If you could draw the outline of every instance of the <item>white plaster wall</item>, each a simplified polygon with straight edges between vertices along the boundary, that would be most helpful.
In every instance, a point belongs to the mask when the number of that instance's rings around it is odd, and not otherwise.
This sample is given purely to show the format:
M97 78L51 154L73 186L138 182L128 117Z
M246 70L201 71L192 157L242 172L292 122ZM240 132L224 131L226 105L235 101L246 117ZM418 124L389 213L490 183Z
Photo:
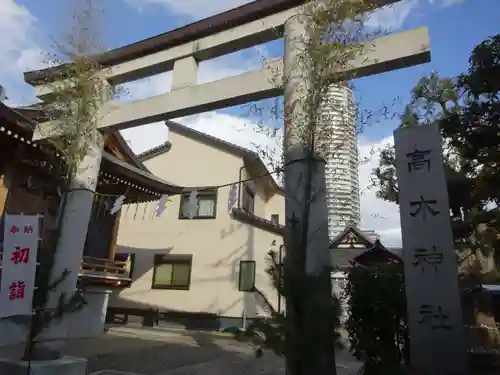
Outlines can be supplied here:
M265 257L273 241L282 242L279 236L232 219L228 212L228 199L230 186L218 189L217 219L193 220L178 220L180 196L173 196L161 218L154 216L156 202L130 206L123 210L118 237L118 252L134 252L136 256L133 286L111 296L110 306L135 307L148 307L195 312L209 312L231 317L241 317L244 310L250 318L264 313L252 294L237 291L240 260L256 260L256 286L265 292L273 303L277 303L277 296L265 271L266 264ZM173 145L170 151L145 162L153 173L170 182L183 186L206 186L221 185L238 181L240 168L243 164L243 159L169 131L169 140ZM193 254L193 260L190 290L151 290L154 254L166 254ZM259 192L256 196L256 213L266 216L266 205L262 200L264 195ZM284 212L277 212L284 219Z

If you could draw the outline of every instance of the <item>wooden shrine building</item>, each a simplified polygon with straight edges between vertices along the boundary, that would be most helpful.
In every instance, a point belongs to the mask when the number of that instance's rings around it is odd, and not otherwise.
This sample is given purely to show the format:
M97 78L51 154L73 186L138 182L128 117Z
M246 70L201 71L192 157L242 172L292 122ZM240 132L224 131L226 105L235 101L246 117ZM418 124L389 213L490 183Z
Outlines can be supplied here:
M348 301L345 297L345 291L349 269L354 265L358 264L367 267L383 264L394 263L402 264L402 259L400 255L400 251L395 250L390 250L383 246L375 232L369 231L363 231L353 226L349 226L342 232L331 242L330 247L331 263L334 270L331 275L332 281L332 291L340 300L342 312L340 318L341 322L345 323L348 318Z
M0 219L0 245L3 241L3 214L42 214L42 239L39 252L42 257L44 249L54 245L51 240L51 234L56 227L61 190L63 182L64 159L48 141L31 141L37 121L44 121L43 109L36 106L12 109L0 102ZM94 200L92 215L89 225L80 274L80 282L117 287L125 287L130 284L133 267L133 254L116 254L116 240L120 218L120 212L113 215L109 212L115 200L121 195L125 196L124 204L145 202L158 200L163 194L176 194L181 192L182 188L168 183L151 174L135 155L119 133L105 135L105 142L96 194Z

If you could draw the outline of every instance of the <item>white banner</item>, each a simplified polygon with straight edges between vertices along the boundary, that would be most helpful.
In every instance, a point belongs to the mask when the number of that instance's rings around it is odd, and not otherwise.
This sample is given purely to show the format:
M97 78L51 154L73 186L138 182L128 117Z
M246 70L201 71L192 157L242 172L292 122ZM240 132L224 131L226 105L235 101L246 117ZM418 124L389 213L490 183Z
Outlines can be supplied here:
M40 216L36 215L10 215L6 214L4 218L4 234L0 292L0 317L7 317L17 315L32 315L32 304L34 288L38 246L40 235Z

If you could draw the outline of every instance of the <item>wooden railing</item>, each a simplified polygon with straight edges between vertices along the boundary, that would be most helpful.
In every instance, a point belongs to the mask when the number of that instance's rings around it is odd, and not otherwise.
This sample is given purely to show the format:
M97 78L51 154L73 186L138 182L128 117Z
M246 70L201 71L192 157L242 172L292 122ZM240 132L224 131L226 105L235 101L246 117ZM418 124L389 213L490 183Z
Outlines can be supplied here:
M131 281L132 263L133 263L132 254L129 254L124 261L118 260L112 260L93 257L88 256L84 256L81 265L79 276L82 281L96 285L102 284L103 285L111 285L119 287L125 287L130 285Z

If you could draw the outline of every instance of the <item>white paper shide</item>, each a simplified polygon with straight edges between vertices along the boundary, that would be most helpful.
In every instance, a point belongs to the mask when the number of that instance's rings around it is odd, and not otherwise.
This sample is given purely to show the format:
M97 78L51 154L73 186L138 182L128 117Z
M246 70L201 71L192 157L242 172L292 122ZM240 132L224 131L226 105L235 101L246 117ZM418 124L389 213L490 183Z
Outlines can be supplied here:
M32 304L35 280L38 246L40 235L40 216L36 215L5 215L4 220L4 232L3 253L1 267L0 302L0 317L6 317L18 315L28 315L32 314Z

